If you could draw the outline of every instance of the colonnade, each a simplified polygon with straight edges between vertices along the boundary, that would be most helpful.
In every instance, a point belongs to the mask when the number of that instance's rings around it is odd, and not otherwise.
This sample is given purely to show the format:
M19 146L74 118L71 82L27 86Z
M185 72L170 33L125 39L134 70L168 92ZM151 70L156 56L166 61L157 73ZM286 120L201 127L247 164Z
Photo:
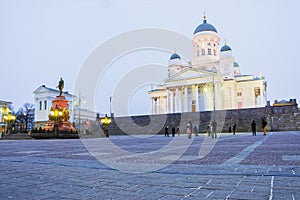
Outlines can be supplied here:
M189 112L196 112L200 111L213 110L215 105L217 109L220 109L220 105L218 98L220 95L214 95L214 90L216 94L217 94L221 91L219 86L215 85L215 86L211 83L206 84L195 84L180 86L168 87L165 92L165 93L160 96L152 97L152 114L176 113ZM214 96L218 96L217 98Z

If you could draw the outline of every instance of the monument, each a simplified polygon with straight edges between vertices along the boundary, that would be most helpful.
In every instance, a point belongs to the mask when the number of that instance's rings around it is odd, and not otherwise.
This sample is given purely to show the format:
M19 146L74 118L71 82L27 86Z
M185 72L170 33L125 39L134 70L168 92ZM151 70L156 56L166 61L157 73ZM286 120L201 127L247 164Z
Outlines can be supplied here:
M63 94L64 82L62 78L61 78L57 87L59 90L59 95L53 100L52 101L52 105L50 109L49 120L46 124L45 128L42 130L34 131L31 135L32 137L37 138L78 138L78 135L76 130L73 126L73 124L69 121L70 117L70 113L68 107L68 101Z

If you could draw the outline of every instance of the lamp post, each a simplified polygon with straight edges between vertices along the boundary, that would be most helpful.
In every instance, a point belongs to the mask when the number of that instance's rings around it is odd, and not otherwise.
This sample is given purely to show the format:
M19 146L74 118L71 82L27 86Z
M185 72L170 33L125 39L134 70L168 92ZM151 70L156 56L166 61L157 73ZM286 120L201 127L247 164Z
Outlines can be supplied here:
M13 115L11 109L5 105L6 106L1 107L0 112L1 110L2 116L2 122L6 122L7 123L6 126L6 130L3 132L10 133L11 131L12 125L11 123L16 120L16 116Z
M81 92L79 92L79 97L76 97L77 101L78 99L78 105L77 103L78 107L78 125L79 131L77 132L81 133L81 109L82 99L84 103L85 101L85 97L81 95ZM74 122L76 119L75 115L76 113L75 111L74 113Z
M109 137L108 128L108 127L111 123L112 122L111 118L107 116L107 113L103 119L102 117L100 121L101 123L104 127L104 133L105 137Z
M54 119L54 133L56 134L58 133L58 129L59 121L60 117L63 115L62 111L61 111L57 108L56 108L50 112L50 114Z
M4 116L4 120L7 121L7 133L11 133L12 129L12 122L16 120L16 115L15 117L12 113L8 113L8 114Z

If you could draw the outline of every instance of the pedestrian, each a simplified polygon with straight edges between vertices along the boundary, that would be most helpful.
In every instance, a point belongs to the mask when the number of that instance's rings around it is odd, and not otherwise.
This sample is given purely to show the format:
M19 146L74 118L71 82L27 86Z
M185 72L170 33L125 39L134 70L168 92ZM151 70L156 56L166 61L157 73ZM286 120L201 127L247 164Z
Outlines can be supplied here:
M176 131L178 136L179 136L179 128L178 126Z
M267 121L264 119L262 119L262 126L264 134L265 137L267 131L268 130L266 130L268 122L267 124Z
M212 123L212 138L217 138L217 133L215 132L217 132L216 128L217 130L217 122L214 120Z
M165 137L169 137L168 125L166 125L165 128Z
M256 124L254 119L251 124L252 135L255 136L256 136Z
M236 123L234 123L232 127L233 135L237 134L236 133Z
M189 125L191 132L192 135L194 131L192 122L190 121L189 120Z
M187 130L186 130L188 137L188 139L192 139L191 138L192 133L191 130L189 123L187 126Z
M172 130L172 137L175 137L175 127L173 125Z
M211 126L210 123L207 127L208 138L209 136L210 138L211 132Z

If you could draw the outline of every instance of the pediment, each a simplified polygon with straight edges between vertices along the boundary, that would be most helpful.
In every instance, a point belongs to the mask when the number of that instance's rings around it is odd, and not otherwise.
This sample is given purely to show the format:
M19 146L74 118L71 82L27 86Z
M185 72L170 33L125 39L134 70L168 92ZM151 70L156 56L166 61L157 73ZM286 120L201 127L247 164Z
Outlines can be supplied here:
M42 85L43 86L38 87L33 93L37 94L42 93L49 92L49 89Z
M188 68L184 70L178 73L177 73L170 77L166 79L165 80L166 83L175 81L188 80L195 79L199 79L209 77L214 73L202 70L199 70L191 68Z

